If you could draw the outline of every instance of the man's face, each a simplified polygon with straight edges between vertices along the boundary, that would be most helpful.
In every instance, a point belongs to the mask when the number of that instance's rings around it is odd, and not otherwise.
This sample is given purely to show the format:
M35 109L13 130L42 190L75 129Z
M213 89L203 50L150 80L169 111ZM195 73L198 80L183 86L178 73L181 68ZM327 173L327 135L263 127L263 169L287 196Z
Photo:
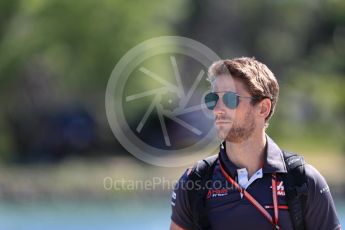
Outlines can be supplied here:
M240 81L224 75L221 75L216 78L212 85L213 89L211 90L218 93L219 99L213 111L215 118L215 123L218 133L219 138L230 142L239 143L249 138L255 129L256 127L254 108L251 104L251 98L244 98L240 97L238 106L233 109L228 108L224 103L222 98L225 92L229 91L234 92L241 96L250 97L250 95L245 88L244 84Z

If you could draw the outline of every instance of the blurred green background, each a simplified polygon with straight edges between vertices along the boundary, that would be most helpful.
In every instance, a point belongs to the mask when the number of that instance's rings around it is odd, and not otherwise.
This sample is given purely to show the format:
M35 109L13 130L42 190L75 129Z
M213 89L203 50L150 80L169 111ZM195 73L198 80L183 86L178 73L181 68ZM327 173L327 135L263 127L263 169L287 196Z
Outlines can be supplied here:
M104 0L97 1L36 0L5 0L0 2L0 210L0 229L167 229L170 221L170 190L165 188L148 191L107 190L104 186L104 178L143 180L157 176L176 181L185 168L163 168L148 165L136 159L122 148L110 130L105 113L104 99L107 82L115 65L128 50L143 41L159 36L171 35L191 38L209 47L222 58L253 56L270 67L280 82L281 93L276 112L270 123L268 133L281 147L303 154L307 160L318 168L330 184L342 222L345 222L345 181L344 177L345 145L345 1L339 0L292 1L282 0L213 1L209 0L145 1Z

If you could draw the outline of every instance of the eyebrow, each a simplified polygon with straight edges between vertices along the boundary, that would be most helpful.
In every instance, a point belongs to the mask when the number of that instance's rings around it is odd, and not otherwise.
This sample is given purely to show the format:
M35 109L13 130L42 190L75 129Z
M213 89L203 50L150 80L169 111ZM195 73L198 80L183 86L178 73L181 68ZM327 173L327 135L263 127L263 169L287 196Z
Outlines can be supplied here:
M221 93L225 93L229 92L233 93L238 96L242 98L250 98L254 99L258 98L254 96L249 95L251 96L243 96L240 94L236 92L230 91L210 91L213 93L217 93L215 94Z
M231 92L236 94L238 93L230 90L226 90L224 91L212 91L210 92L217 93L222 93Z

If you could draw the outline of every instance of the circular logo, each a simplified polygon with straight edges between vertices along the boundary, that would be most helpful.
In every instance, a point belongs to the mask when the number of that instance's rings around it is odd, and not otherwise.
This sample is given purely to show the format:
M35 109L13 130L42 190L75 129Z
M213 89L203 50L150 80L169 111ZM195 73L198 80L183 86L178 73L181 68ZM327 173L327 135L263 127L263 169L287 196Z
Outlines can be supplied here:
M111 75L107 85L105 100L107 118L112 131L121 144L134 156L150 164L168 167L175 167L188 165L215 152L219 145L219 140L214 125L214 119L212 113L206 109L202 99L209 88L209 84L206 80L208 67L215 61L221 60L213 51L204 45L194 40L182 37L172 36L164 36L151 39L139 44L126 53L116 65Z

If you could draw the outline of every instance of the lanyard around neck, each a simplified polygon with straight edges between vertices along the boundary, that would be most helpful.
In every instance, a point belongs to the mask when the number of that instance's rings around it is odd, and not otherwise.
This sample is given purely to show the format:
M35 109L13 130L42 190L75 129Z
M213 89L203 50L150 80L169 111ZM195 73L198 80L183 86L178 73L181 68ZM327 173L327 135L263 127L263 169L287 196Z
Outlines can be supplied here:
M272 194L273 200L274 214L274 218L272 218L272 217L262 205L244 189L225 171L223 167L221 161L220 163L220 168L222 173L229 182L242 194L243 194L246 199L253 204L256 209L276 228L281 230L281 228L278 223L278 206L277 191L276 174L272 172Z

